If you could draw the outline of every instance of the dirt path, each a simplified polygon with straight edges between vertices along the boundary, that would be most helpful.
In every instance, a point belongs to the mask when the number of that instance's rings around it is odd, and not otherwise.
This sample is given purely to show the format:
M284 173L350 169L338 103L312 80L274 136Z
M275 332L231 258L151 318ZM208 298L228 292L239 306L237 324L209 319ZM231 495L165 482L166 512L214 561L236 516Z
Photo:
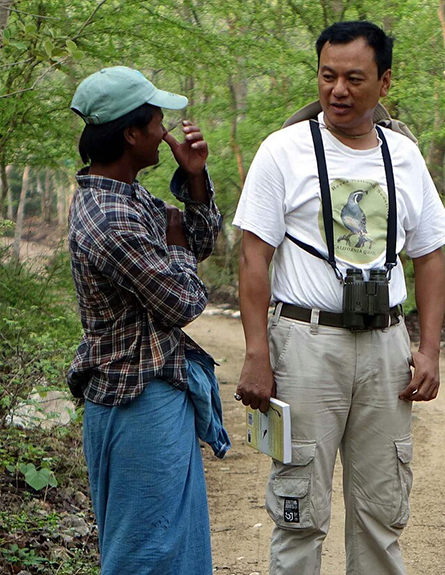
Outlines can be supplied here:
M243 361L244 345L241 323L238 319L204 315L187 328L188 333L209 351L221 365L217 369L222 395L226 426L231 437L233 446L225 459L221 461L212 456L210 449L204 447L204 454L212 529L212 539L215 573L223 575L268 575L268 549L272 523L264 508L265 487L269 470L269 458L247 447L244 442L245 424L244 408L232 398ZM410 522L403 535L402 542L408 575L442 575L445 570L445 391L437 400L427 404L416 404L414 409L413 436L415 444L414 477ZM331 529L324 546L322 575L345 575L345 560L343 546L343 509L341 479L341 468L337 464L334 480ZM441 356L441 380L445 383L445 356Z

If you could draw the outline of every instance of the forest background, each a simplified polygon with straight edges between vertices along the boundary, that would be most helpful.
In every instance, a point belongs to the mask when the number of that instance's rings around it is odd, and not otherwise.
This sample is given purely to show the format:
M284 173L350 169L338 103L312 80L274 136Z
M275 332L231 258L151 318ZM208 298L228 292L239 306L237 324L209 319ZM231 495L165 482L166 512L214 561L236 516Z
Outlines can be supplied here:
M357 19L375 21L395 38L392 87L384 103L391 115L407 124L415 135L442 199L445 192L445 0L71 0L0 0L0 237L0 349L0 487L7 484L22 502L24 489L33 495L51 490L77 476L62 452L68 441L79 440L80 407L73 415L73 427L51 440L62 444L48 444L49 438L8 428L12 414L32 390L44 395L50 389L64 387L64 375L81 335L66 251L67 212L75 186L75 173L82 165L76 148L83 122L68 109L75 88L83 78L103 67L121 64L137 68L162 89L187 95L191 103L184 114L200 126L210 147L209 168L225 223L214 255L201 266L201 273L214 298L235 301L239 236L231 223L250 162L263 138L280 127L293 112L317 97L315 41L321 30L335 21ZM0 568L11 574L24 566L33 572L66 572L52 559L38 554L32 545L19 544L20 534L35 527L37 521L30 510L20 519L0 504ZM59 250L38 265L20 260L20 246L26 230L47 229L60 243ZM173 203L168 184L175 164L165 144L159 165L140 173L140 182L156 195ZM180 139L181 112L165 112L165 124ZM416 310L412 290L412 265L404 258L410 289L407 311ZM78 480L86 480L81 471Z

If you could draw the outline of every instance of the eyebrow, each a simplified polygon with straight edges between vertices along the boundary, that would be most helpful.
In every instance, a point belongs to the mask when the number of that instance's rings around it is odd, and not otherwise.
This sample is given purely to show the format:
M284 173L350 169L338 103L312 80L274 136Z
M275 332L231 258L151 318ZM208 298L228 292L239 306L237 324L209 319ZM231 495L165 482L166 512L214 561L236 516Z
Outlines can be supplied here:
M347 70L346 74L351 75L349 74L353 74L365 76L365 73L360 69L350 69L352 70ZM334 73L336 73L335 69L325 65L323 65L320 70L321 72L328 71Z

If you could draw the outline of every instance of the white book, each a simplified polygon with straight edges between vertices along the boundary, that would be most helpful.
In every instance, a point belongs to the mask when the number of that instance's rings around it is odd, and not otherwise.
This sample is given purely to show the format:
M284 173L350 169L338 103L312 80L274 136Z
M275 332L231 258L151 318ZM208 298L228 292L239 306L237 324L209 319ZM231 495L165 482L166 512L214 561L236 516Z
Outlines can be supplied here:
M270 407L266 413L253 409L249 406L246 407L246 417L247 429L246 434L247 444L251 447L272 457L273 458L286 464L292 462L291 427L290 408L289 404L274 398L270 398Z

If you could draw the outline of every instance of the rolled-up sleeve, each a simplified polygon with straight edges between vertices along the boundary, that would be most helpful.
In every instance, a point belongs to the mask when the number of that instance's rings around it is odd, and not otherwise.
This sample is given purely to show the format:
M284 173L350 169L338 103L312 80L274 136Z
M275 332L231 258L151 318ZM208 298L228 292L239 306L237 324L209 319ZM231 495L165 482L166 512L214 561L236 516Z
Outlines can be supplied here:
M222 225L222 217L214 201L214 188L206 167L205 170L206 188L209 199L209 205L195 201L190 198L188 183L186 173L179 167L173 177L170 186L171 191L177 199L185 204L184 219L185 232L191 250L199 263L211 255L214 248L217 237Z

